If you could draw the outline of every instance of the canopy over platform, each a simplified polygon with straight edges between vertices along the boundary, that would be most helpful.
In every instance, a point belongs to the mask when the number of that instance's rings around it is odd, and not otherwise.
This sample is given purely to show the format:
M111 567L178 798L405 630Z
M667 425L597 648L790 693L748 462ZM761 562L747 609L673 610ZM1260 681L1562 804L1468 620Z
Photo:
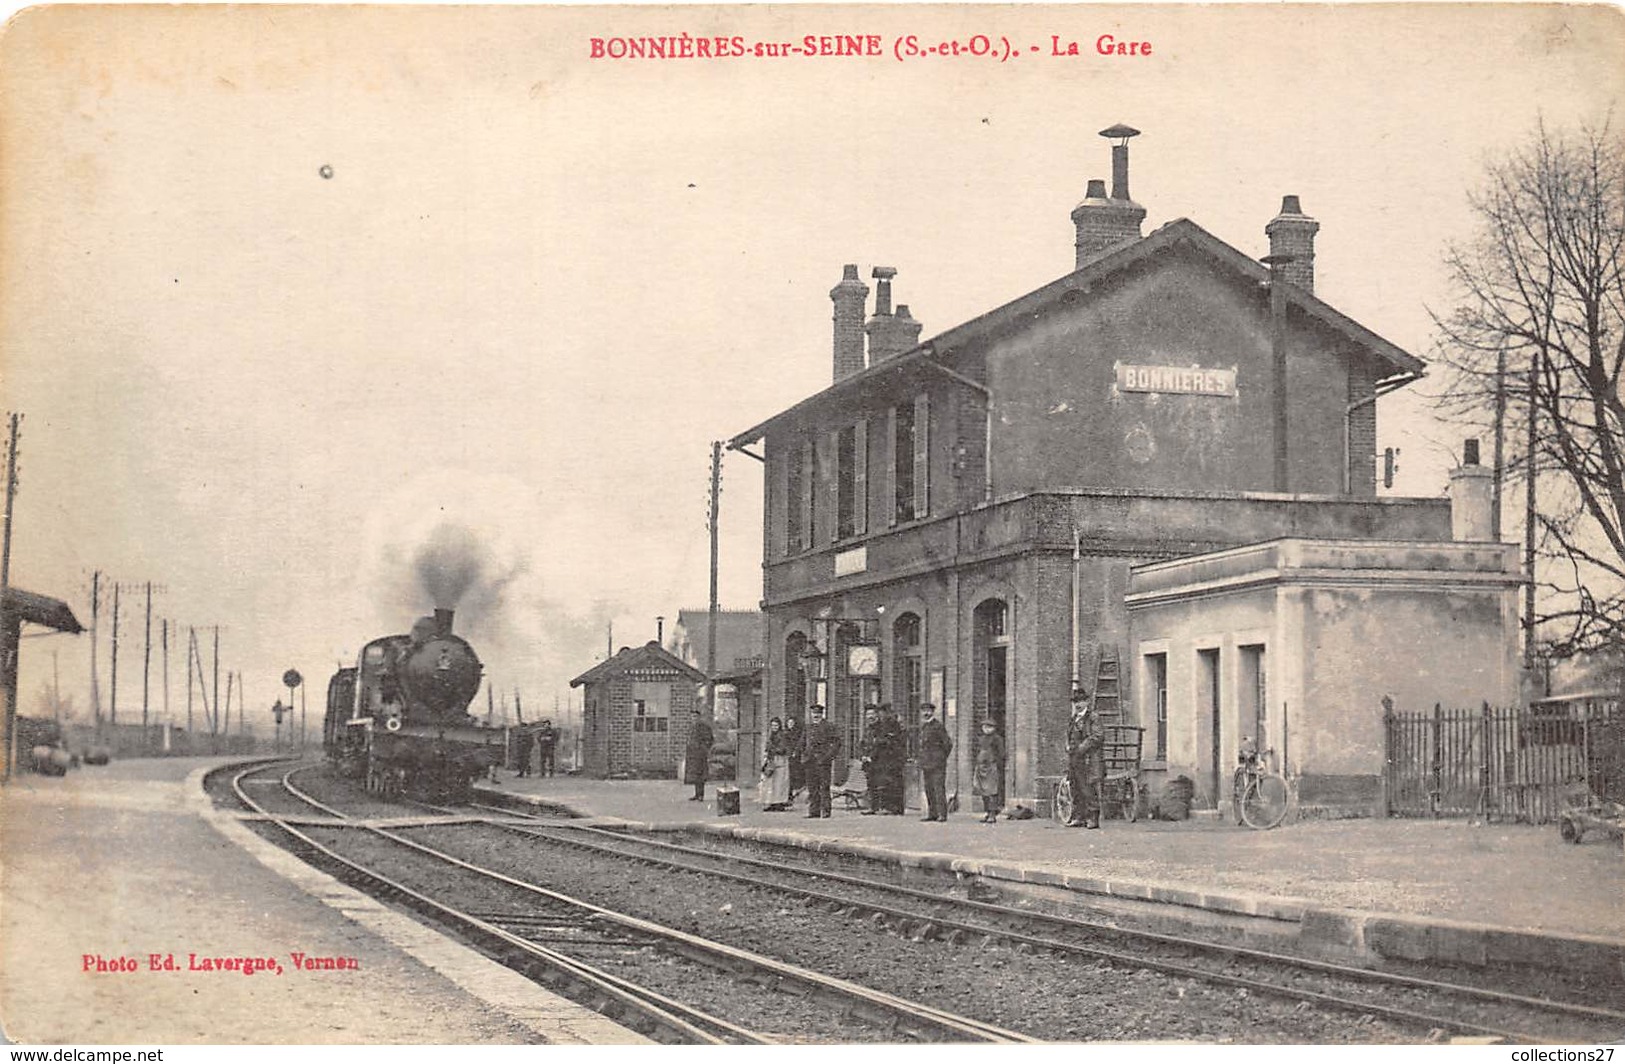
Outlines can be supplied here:
M36 624L69 634L80 634L83 629L70 608L65 602L43 595L15 588L7 588L4 598L4 612L23 621Z

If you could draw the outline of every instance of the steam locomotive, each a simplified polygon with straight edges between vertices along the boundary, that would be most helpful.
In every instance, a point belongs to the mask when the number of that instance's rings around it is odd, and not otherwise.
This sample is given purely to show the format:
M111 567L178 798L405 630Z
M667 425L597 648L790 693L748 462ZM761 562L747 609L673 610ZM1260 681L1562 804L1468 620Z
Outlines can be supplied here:
M380 637L363 646L356 667L339 669L330 680L323 738L326 757L341 775L365 781L366 791L387 798L410 796L439 801L459 801L468 798L472 782L501 760L503 731L482 725L466 712L481 684L483 667L471 644L452 632L453 610L436 609L433 616L418 619L409 634Z

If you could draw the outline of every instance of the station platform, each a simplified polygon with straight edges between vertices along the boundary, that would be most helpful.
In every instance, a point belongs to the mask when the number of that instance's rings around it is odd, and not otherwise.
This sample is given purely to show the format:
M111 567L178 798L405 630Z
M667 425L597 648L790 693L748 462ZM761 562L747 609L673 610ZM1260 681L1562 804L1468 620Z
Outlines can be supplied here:
M642 1037L546 991L486 958L316 871L249 830L234 814L215 809L201 788L204 772L233 758L123 760L52 779L23 773L0 790L0 1028L8 1041L32 1044L591 1044L644 1042ZM303 970L293 962L296 953L305 958L347 958L354 968ZM276 967L245 974L242 958L265 958Z
M903 816L868 816L840 806L829 819L807 819L804 796L786 813L763 812L752 788L741 788L741 814L718 816L714 782L703 805L689 800L692 788L676 781L517 777L504 770L497 782L478 787L591 817L659 828L689 827L761 842L1072 892L1083 900L1188 914L1194 924L1221 917L1242 930L1267 923L1271 939L1294 938L1317 954L1596 970L1625 978L1625 866L1619 841L1594 833L1577 846L1563 841L1555 825L1475 824L1460 820L1312 820L1258 832L1204 816L1181 822L1107 820L1099 830L1069 828L1045 819L982 821L962 806L946 823L920 821L918 810Z

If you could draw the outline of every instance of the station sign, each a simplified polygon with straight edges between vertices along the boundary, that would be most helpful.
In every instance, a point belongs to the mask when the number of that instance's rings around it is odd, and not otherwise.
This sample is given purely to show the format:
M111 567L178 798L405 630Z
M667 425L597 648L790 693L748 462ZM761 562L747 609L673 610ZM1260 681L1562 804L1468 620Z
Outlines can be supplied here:
M1219 368L1131 365L1118 363L1115 367L1117 388L1121 391L1234 397L1237 393L1236 370Z

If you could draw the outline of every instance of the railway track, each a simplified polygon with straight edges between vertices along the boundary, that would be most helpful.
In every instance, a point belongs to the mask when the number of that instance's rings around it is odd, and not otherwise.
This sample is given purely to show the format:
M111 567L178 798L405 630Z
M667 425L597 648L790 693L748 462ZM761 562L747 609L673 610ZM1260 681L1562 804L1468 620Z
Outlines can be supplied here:
M282 832L299 855L361 888L425 914L476 943L497 959L660 1041L705 1044L764 1044L772 1037L720 1017L613 971L599 958L657 951L670 963L700 964L773 991L785 988L835 1011L834 1023L862 1025L882 1040L1018 1043L1036 1041L1017 1032L611 910L475 864L402 836L398 831L364 823L302 791L291 779L304 768L262 765L236 770L229 783L236 800ZM338 837L354 837L358 830L385 847L361 847L372 855L366 863L356 858L354 845L335 846ZM441 900L447 894L485 899L479 910ZM274 790L258 780L281 773ZM309 822L311 808L322 814L322 822Z
M1625 1012L1586 1003L1544 998L1412 975L1390 973L1181 936L1119 928L1074 917L1043 913L779 861L686 846L538 816L534 827L513 824L514 811L475 803L475 808L502 814L508 822L492 821L490 826L554 845L792 895L850 918L864 919L915 939L940 937L973 942L1004 941L1022 948L1105 961L1115 968L1148 970L1364 1016L1377 1016L1426 1035L1442 1032L1470 1037L1534 1043L1574 1039L1618 1039L1625 1030Z

